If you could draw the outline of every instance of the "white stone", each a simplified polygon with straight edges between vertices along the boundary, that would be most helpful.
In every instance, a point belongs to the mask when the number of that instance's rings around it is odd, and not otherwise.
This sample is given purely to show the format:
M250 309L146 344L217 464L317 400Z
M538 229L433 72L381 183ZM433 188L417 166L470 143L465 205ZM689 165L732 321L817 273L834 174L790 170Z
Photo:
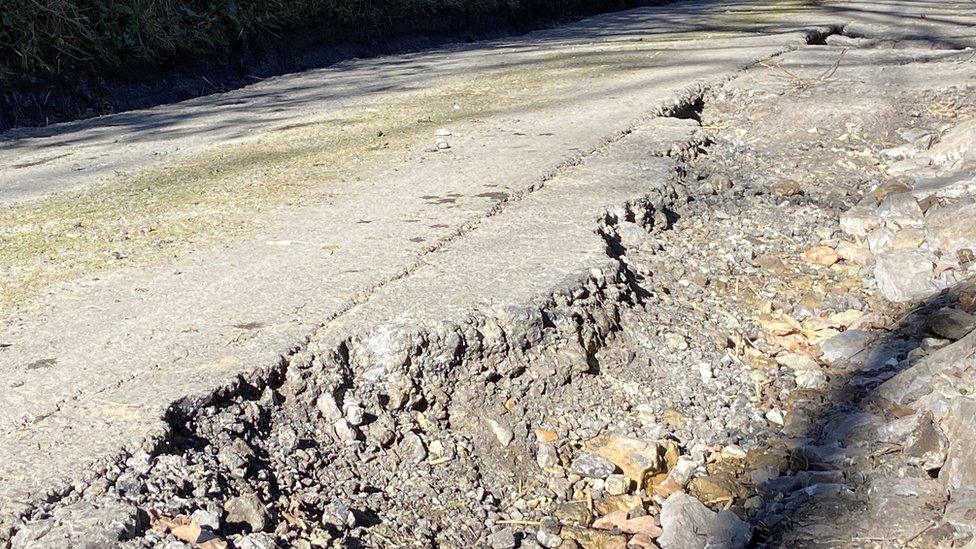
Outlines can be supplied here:
M888 252L877 257L874 273L879 290L886 299L896 302L905 302L925 298L944 289L947 285L944 281L934 279L933 271L936 258L933 254L919 250L909 251Z
M824 388L827 384L827 376L821 369L811 369L799 372L795 378L797 386L804 389L810 389L814 390Z
M734 549L746 546L751 536L751 527L730 511L714 512L709 509L697 499L685 493L679 492L670 496L662 506L660 517L663 533L656 541L662 549L702 549L709 547Z

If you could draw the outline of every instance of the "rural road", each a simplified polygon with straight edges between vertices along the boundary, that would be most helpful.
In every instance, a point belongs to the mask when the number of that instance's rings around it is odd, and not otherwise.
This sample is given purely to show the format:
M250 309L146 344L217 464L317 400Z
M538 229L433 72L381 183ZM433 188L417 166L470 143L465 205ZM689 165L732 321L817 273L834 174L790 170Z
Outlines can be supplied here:
M247 381L256 385L313 342L325 348L384 324L412 330L477 314L495 316L577 288L614 270L615 258L597 230L602 218L620 216L666 184L675 164L668 152L694 141L700 95L762 61L815 44L842 29L851 37L919 41L954 50L976 45L976 15L970 2L877 0L861 2L684 2L599 16L520 37L365 60L274 78L235 91L160 107L38 129L16 129L0 135L0 443L0 540L7 540L33 510L79 494L137 452L156 447L172 435L171 410L192 410ZM374 341L374 361L393 352Z

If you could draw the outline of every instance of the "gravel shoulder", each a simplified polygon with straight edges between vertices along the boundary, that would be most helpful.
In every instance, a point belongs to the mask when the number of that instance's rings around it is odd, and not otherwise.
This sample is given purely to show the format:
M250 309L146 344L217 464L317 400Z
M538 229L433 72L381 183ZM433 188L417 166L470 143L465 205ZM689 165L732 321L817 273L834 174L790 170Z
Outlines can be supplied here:
M465 107L435 82L433 95L441 98L434 119L391 134L370 159L328 157L330 149L301 148L323 136L297 127L278 142L274 136L220 145L228 150L265 142L296 144L302 152L236 174L241 179L337 161L342 185L316 185L312 172L287 172L313 181L296 202L240 204L270 221L164 253L176 255L58 282L18 310L3 331L0 368L9 387L3 392L0 437L8 453L0 462L5 533L16 545L128 539L134 547L186 539L176 533L217 517L206 528L217 546L318 545L353 541L370 545L625 546L686 547L708 542L676 525L689 513L715 527L714 542L820 540L823 532L778 526L797 518L760 489L785 472L823 418L848 418L852 398L830 392L848 379L805 353L856 325L883 327L891 340L904 326L892 327L904 311L872 288L883 260L843 255L841 217L893 172L889 160L925 157L915 140L916 152L884 153L898 146L908 126L941 136L971 115L972 53L944 47L965 41L965 16L938 4L921 24L927 34L944 33L923 49L917 27L872 23L845 34L836 34L858 10L850 4L832 27L799 31L801 16L821 23L837 15L777 13L771 32L704 38L693 29L686 39L642 42L666 8L581 23L595 32L606 25L598 43L545 43L557 82L524 82L521 71L468 88L478 109L453 117ZM966 280L964 261L954 271L934 261L923 289L956 288ZM905 532L943 517L899 506ZM619 452L654 454L654 467L643 467L637 479ZM916 311L936 310L964 301L965 291L946 294ZM757 454L777 474L759 482L750 476ZM353 149L384 139L366 122ZM965 528L957 526L938 542L965 539ZM594 518L636 522L592 528ZM521 51L492 54L518 65ZM706 21L746 16L732 8ZM407 99L427 108L427 95Z

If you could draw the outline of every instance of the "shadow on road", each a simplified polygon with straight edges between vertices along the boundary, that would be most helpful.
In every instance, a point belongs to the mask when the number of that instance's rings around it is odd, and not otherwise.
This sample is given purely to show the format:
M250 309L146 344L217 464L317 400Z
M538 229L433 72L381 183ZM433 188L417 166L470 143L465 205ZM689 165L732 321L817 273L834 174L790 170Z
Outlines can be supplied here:
M909 309L887 330L856 358L829 370L833 388L816 400L817 408L806 427L792 439L796 446L789 458L790 474L770 480L756 487L766 503L754 522L757 528L754 544L760 547L800 546L805 547L875 546L879 543L895 543L901 533L896 527L912 521L921 522L923 529L917 529L916 538L924 532L933 512L917 501L916 517L904 516L912 511L912 500L908 499L901 509L895 503L886 517L878 517L877 501L868 504L867 496L877 500L890 496L872 484L884 474L888 480L897 475L927 479L935 476L938 471L906 471L900 441L873 440L879 428L913 412L894 406L877 395L881 383L916 365L916 358L909 355L921 346L934 317L940 309L957 305L964 296L972 296L973 282L965 281ZM879 524L878 519L889 519L891 539L868 533L885 531L885 524ZM806 401L808 411L815 399Z

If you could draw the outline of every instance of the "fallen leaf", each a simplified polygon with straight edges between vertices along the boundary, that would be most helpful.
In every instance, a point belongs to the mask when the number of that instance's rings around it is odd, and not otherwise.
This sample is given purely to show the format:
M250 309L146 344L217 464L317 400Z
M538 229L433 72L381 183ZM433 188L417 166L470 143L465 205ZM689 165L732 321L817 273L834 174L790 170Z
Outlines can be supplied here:
M797 321L788 315L781 313L769 315L762 315L756 319L760 326L766 331L773 335L780 336L788 335L800 331L800 325Z
M850 309L834 314L827 318L834 324L832 327L847 328L859 320L865 313L855 309Z
M666 499L674 493L683 491L683 488L680 483L672 479L669 479L657 485L652 486L651 489L654 495L661 497L662 499Z
M835 250L832 247L824 245L819 245L810 248L804 252L803 256L806 261L829 267L831 266L839 261L839 256Z
M191 522L174 527L169 533L181 540L190 543L195 543L201 540L202 529L198 524Z
M610 530L617 529L628 534L643 534L653 538L660 536L663 530L658 525L655 517L648 515L632 518L628 518L628 513L624 511L617 511L601 517L594 521L593 528L604 530Z
M166 533L177 527L191 523L189 517L182 515L175 517L169 517L165 515L161 515L150 521L150 528L156 531Z
M626 520L625 527L621 529L626 533L637 534L642 534L652 538L659 537L663 532L662 528L658 525L656 517L647 515L636 517Z
M758 370L777 370L779 367L778 363L773 359L760 351L752 347L745 347L743 359L751 367Z
M628 495L610 496L594 502L593 505L597 512L603 515L607 515L616 512L623 512L626 514L635 509L644 506L640 496L632 495Z
M554 442L558 437L557 433L553 431L549 430L543 430L541 429L536 431L537 439L542 442Z
M638 549L659 549L659 547L653 540L651 536L642 533L638 533L631 538L628 543L628 548L632 547Z
M597 529L606 530L611 530L615 528L622 529L620 526L628 520L626 511L617 511L608 514L597 519L593 522L592 527Z
M812 358L818 358L820 354L820 350L816 347L809 344L808 340L801 334L791 334L784 336L770 336L766 338L767 342L771 344L776 345L792 353L806 355Z

